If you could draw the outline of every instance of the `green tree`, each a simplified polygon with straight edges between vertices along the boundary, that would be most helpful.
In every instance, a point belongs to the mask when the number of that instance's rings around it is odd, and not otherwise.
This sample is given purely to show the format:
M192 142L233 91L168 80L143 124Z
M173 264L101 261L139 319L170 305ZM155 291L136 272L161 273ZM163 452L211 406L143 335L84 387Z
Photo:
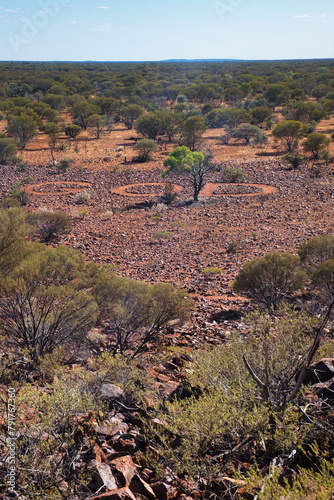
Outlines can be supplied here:
M70 124L65 127L65 135L73 139L74 139L81 133L82 129L83 128L78 125L74 124Z
M273 129L272 134L276 140L282 140L286 145L288 152L294 151L292 150L298 146L299 140L307 134L308 130L308 126L299 121L291 120L287 120L280 123Z
M255 125L259 126L263 125L263 123L272 118L273 114L273 111L269 108L265 106L259 106L251 110L252 122Z
M185 175L191 182L194 192L194 201L198 201L198 196L204 184L205 177L207 173L215 168L215 165L212 160L213 157L211 153L207 152L204 154L201 152L191 152L190 149L185 146L179 146L172 151L164 162L164 166L168 167L166 171L162 176L163 177L170 174Z
M134 104L124 106L121 110L121 114L122 120L125 125L129 130L133 128L134 121L144 114L144 110L143 109L140 105Z
M277 84L271 84L268 86L264 95L265 99L271 104L274 111L276 106L282 105L288 102L291 96L291 90L284 84L279 83Z
M161 132L167 136L169 141L172 142L173 138L176 133L181 122L181 118L180 115L168 109L162 110L157 112L157 113L161 120Z
M314 159L318 159L320 153L328 147L330 143L330 139L325 134L317 132L313 132L308 134L306 139L302 143L303 150L307 152L311 152Z
M196 149L202 141L202 136L206 129L205 123L205 119L201 116L190 116L182 123L180 127L181 133L181 140L192 152Z
M149 160L150 158L151 153L155 152L158 148L158 144L154 140L150 139L140 139L135 145L133 150L138 151L138 156L136 157L136 161L139 162L145 162Z
M235 128L242 123L246 123L251 121L252 116L247 110L231 107L232 108L221 109L221 108L213 110L213 111L207 114L206 119L207 124L211 128L218 128L226 126L229 128Z
M291 120L295 120L305 122L309 124L313 121L318 122L325 117L325 113L319 103L308 102L304 103L305 102L293 104L288 106L282 110L285 119Z
M54 152L59 142L60 133L61 133L59 128L57 124L52 122L47 122L43 127L44 132L47 134L48 138L48 143L50 150L52 162L52 166L53 164L54 166L55 162Z
M99 109L98 106L94 106L89 103L85 100L81 100L73 104L71 111L71 115L74 120L74 123L79 126L85 130L88 128L89 118L92 114L99 113Z
M225 101L232 104L232 105L236 103L236 101L242 98L243 96L243 91L238 88L238 86L231 86L226 88L223 92L223 97Z
M44 102L49 105L52 109L59 111L65 108L65 102L62 96L63 95L52 94L48 94L43 97L43 102Z
M95 113L88 118L88 127L89 127L93 129L93 133L96 139L99 139L104 132L104 131L106 124L105 120L99 115Z
M252 260L246 263L239 272L233 284L234 290L254 299L263 304L269 309L272 308L276 309L288 294L301 288L306 280L307 275L301 268L300 257L290 254L285 254L277 252L273 252L268 254L262 258Z
M163 126L161 118L157 112L151 112L142 115L138 118L135 124L135 128L137 132L150 139L156 140L157 136L161 134Z
M233 130L232 133L232 137L237 139L241 139L245 140L246 144L250 143L251 139L259 138L263 136L263 131L258 127L254 125L248 124L250 123L245 123L238 128Z
M8 124L7 133L14 138L18 145L20 147L24 149L29 141L36 135L36 130L38 122L38 116L33 112L23 109L22 109L9 112L7 116Z
M9 162L15 161L17 156L17 149L16 145L12 139L6 138L0 138L0 165L3 165Z

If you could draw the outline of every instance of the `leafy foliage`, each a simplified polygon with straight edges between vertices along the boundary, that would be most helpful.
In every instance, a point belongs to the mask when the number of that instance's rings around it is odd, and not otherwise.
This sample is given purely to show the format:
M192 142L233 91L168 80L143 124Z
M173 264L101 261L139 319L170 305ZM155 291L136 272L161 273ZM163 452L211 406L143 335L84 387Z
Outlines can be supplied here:
M305 282L307 275L301 268L299 257L291 254L285 254L277 252L267 254L264 258L251 260L245 264L239 272L233 284L234 291L244 293L248 296L262 303L269 309L273 307L275 310L288 294L301 288Z

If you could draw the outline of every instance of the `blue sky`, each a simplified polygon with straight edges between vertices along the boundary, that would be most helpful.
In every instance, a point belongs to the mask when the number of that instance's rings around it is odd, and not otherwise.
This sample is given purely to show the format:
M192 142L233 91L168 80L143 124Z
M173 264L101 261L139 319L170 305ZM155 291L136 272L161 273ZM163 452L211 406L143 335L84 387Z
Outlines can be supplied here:
M17 60L46 61L50 60L83 61L87 60L104 61L150 61L177 58L195 59L210 58L263 59L334 58L334 0L317 1L303 0L170 0L166 1L156 0L92 0L0 0L0 60Z

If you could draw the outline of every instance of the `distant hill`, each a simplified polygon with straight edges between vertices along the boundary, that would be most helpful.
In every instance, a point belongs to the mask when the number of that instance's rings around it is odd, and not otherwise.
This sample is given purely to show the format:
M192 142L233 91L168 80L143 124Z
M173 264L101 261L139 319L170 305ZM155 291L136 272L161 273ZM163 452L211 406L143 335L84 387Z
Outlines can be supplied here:
M166 60L158 61L159 62L234 62L241 61L238 59L170 59Z

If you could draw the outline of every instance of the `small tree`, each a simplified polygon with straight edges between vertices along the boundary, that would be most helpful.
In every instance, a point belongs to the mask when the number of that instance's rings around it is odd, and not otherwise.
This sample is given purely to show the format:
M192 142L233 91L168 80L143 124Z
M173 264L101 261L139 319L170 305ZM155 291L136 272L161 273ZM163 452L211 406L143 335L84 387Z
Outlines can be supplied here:
M74 139L81 133L82 129L83 128L78 125L74 124L71 124L65 127L65 135L73 139Z
M277 140L282 140L286 145L288 152L294 151L292 150L298 146L299 140L307 134L308 130L308 126L298 121L292 120L288 120L280 123L273 129L272 134Z
M12 139L4 138L0 138L0 165L2 165L16 160L17 151L17 147Z
M19 147L24 149L29 141L36 135L36 132L38 117L35 113L32 114L25 110L24 110L18 114L9 113L7 117L8 123L7 133L11 136L13 136Z
M263 134L262 130L258 127L254 125L248 124L250 123L247 123L243 124L238 128L232 131L232 137L237 139L241 139L245 141L247 145L248 144L249 144L252 138L259 138L263 136Z
M156 140L157 136L162 133L163 126L161 118L158 113L154 112L150 112L139 117L136 122L135 127L136 131L149 139Z
M272 308L276 309L288 294L301 288L306 280L307 276L305 272L301 269L300 257L290 254L285 254L277 252L267 254L264 258L251 260L244 265L237 276L233 284L234 290L256 300L265 305L268 309Z
M289 154L287 154L282 157L285 160L291 165L292 169L296 169L300 166L305 163L305 157L302 155L298 153L295 154L291 153Z
M304 151L312 153L312 157L315 159L319 159L319 153L326 149L330 143L330 139L325 134L317 132L310 133L302 144Z
M52 165L56 164L55 163L54 152L59 142L60 132L59 128L57 124L52 122L47 122L44 126L43 128L48 137L48 143L50 150L52 162Z
M144 114L144 112L143 108L139 105L135 104L131 104L131 105L124 106L121 110L121 114L122 120L126 127L130 130L132 129L134 123L140 116Z
M254 125L261 126L265 122L272 118L273 114L273 111L269 108L265 106L260 106L251 110L252 122Z
M93 129L93 133L96 139L99 139L102 134L103 134L106 124L105 120L99 115L95 113L96 114L91 115L88 120L88 127L92 128Z
M202 140L202 136L206 128L205 123L205 119L201 116L191 116L185 120L181 125L181 140L191 151L195 150Z
M138 155L135 159L135 161L140 162L145 162L149 160L150 158L151 153L155 152L158 148L158 144L154 140L150 139L142 139L138 141L134 147L134 151L138 151Z
M85 130L86 130L89 122L89 118L91 115L99 112L98 106L94 106L89 103L84 99L79 101L74 104L71 110L71 114L74 120L74 123L78 125Z
M215 168L215 165L212 160L213 156L210 152L203 153L201 152L191 152L190 149L185 146L179 146L172 151L164 162L164 166L168 168L162 176L163 177L172 173L179 175L184 175L189 178L194 190L194 201L198 201L198 196L204 184L205 175L211 170Z

